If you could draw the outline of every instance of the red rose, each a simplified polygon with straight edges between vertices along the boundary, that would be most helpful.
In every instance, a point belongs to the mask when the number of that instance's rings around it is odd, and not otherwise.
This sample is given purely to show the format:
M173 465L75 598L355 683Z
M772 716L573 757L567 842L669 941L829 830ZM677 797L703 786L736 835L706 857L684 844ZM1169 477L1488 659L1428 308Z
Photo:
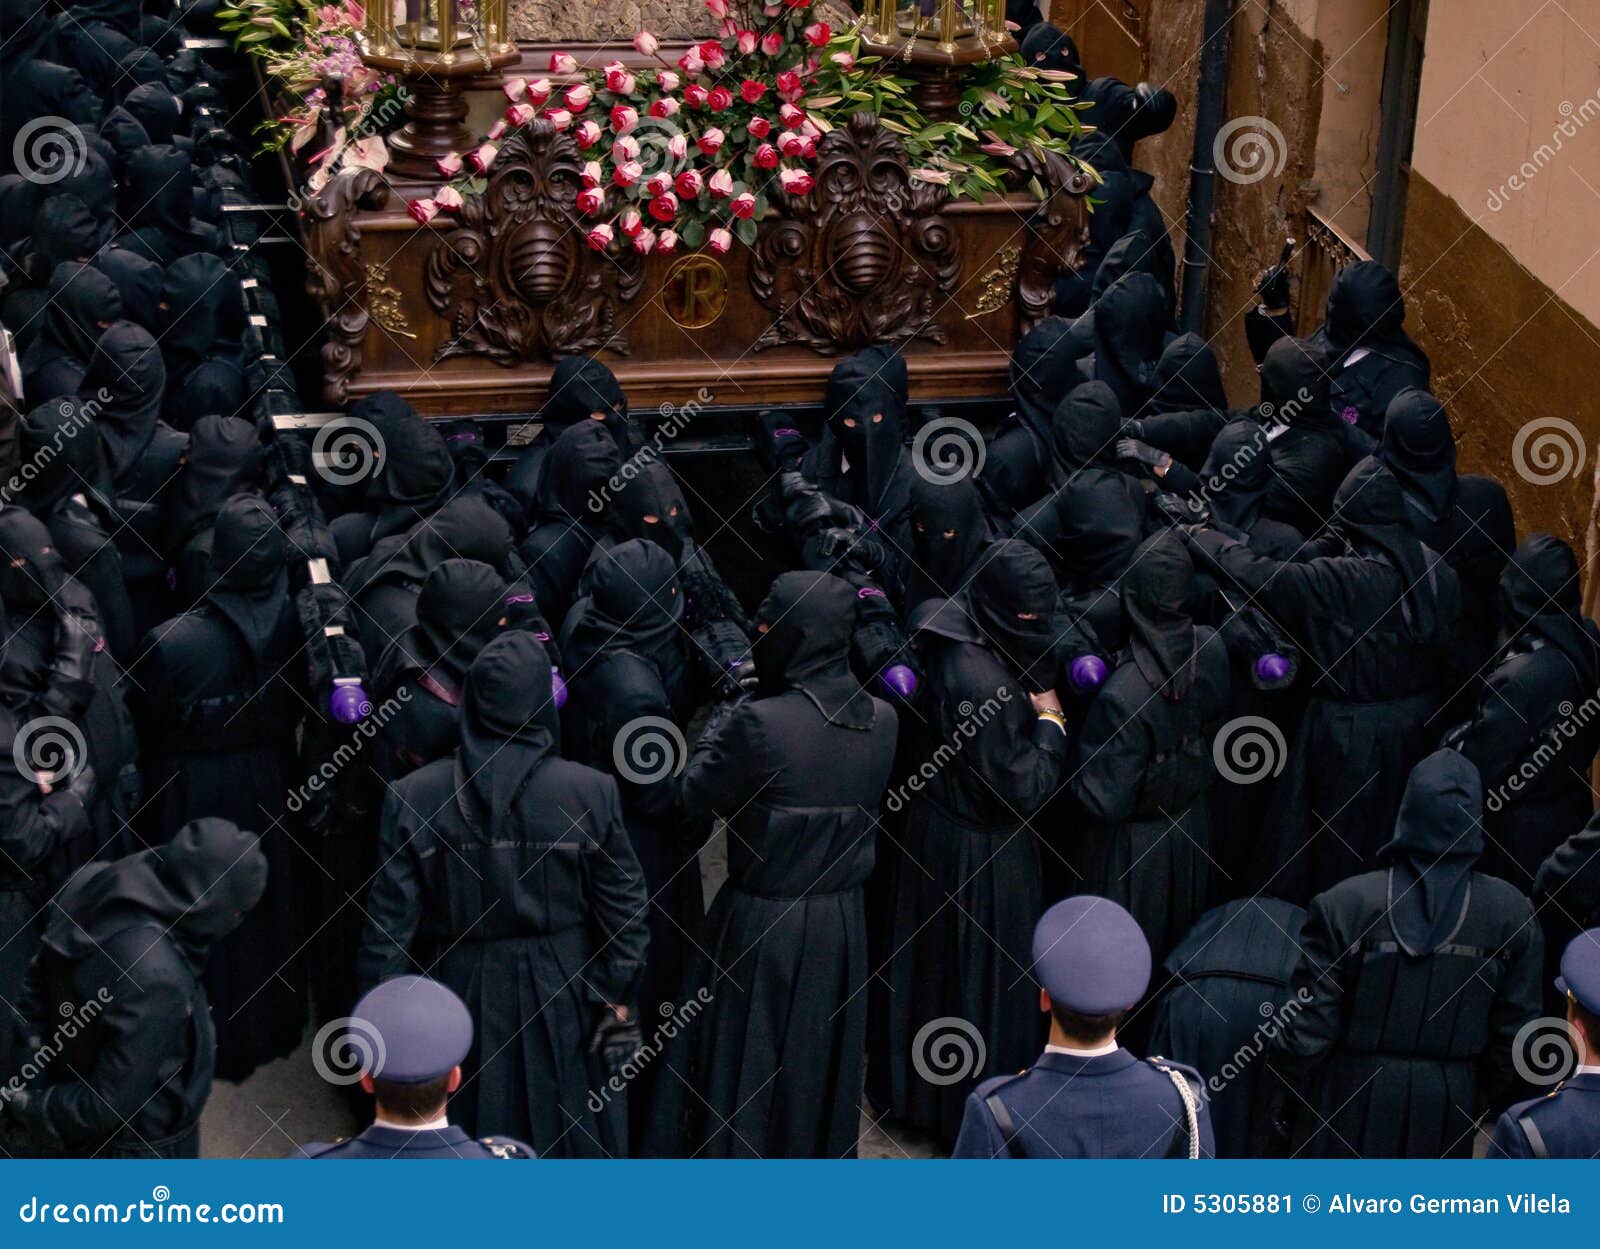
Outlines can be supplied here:
M690 107L695 108L703 107L708 102L709 94L706 88L698 84L691 84L684 88L684 100Z
M753 217L755 210L755 197L747 191L733 198L730 205L732 213L736 218L745 219Z
M688 169L681 172L677 177L675 183L677 193L687 200L697 200L704 187L704 179L698 171L693 169Z
M650 200L649 210L652 217L659 222L668 223L674 220L679 210L679 201L673 193L668 192Z
M748 132L751 137L757 139L764 139L770 134L772 127L771 122L765 118L757 116L751 119L748 125Z
M733 105L734 99L731 91L725 87L719 86L710 91L708 102L712 110L717 112L724 111Z
M776 148L769 144L764 143L759 146L754 154L753 160L756 167L763 170L770 170L776 168L780 162L780 155Z
M767 90L766 84L747 79L740 86L740 96L745 103L753 105L759 101Z
M779 93L785 97L789 97L797 94L803 90L803 83L799 74L793 70L785 70L778 75L776 80Z

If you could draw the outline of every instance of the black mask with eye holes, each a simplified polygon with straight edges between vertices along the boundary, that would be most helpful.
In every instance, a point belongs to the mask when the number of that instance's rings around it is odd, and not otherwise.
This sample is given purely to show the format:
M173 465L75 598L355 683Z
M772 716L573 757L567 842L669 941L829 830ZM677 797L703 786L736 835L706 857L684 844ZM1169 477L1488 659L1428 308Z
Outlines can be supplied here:
M61 588L66 576L65 565L46 526L25 509L8 507L0 511L0 596L15 613L48 607Z
M668 552L675 562L681 562L693 545L693 526L684 497L669 469L657 460L638 465L637 473L615 494L607 514L612 535L621 541L637 538L654 542Z
M1027 691L1038 692L1054 687L1055 675L1051 661L1053 626L1052 617L1059 591L1045 556L1029 544L1017 539L1005 539L995 543L985 552L983 563L966 597L970 614L991 648L1005 659Z

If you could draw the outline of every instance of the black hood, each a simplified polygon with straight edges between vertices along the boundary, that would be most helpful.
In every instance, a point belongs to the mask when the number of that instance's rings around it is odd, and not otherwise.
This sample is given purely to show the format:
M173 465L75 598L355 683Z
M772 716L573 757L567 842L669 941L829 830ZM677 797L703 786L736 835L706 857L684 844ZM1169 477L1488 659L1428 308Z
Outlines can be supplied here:
M1393 274L1378 261L1366 260L1349 265L1338 271L1327 299L1324 325L1319 332L1340 357L1360 345L1376 350L1398 348L1421 354L1404 330L1405 306L1398 282Z
M94 266L107 275L118 288L124 317L154 334L159 332L164 320L161 304L164 273L161 266L146 258L121 248L107 248L94 258Z
M1055 485L1063 485L1081 470L1093 466L1116 470L1115 447L1124 413L1113 389L1103 382L1094 381L1078 385L1061 400L1052 417L1051 444L1055 468Z
M162 286L165 322L160 341L171 371L190 366L206 358L218 344L231 353L238 353L239 316L242 310L242 294L239 279L218 256L199 254L180 258L166 269Z
M625 425L628 411L626 395L614 374L604 363L591 356L565 356L556 366L550 380L547 398L541 412L541 419L549 436L554 437L563 430L593 417L596 412L605 418L597 423L609 428L620 447L626 447Z
M812 702L830 724L856 730L870 729L877 713L872 699L862 688L849 668L849 648L856 621L856 592L849 584L831 574L804 570L784 573L777 577L755 616L752 650L761 696L771 697L796 689Z
M1157 366L1156 389L1150 400L1149 409L1158 413L1199 410L1226 411L1228 406L1219 363L1210 345L1199 334L1185 333L1172 340L1163 351Z
M1399 481L1410 503L1431 523L1440 523L1454 507L1457 497L1456 446L1445 409L1430 392L1409 386L1394 397L1386 409L1382 443L1378 456Z
M78 23L104 22L131 37L139 35L143 16L143 0L74 0L71 8L73 20Z
M129 229L154 228L175 239L185 239L193 232L194 182L191 160L184 152L170 145L152 145L134 152L129 158L123 199L124 215Z
M1249 417L1229 421L1215 437L1199 476L1209 500L1212 517L1222 523L1247 532L1261 516L1273 475L1270 446L1265 429Z
M48 196L37 208L28 248L28 267L40 283L45 282L58 266L64 263L81 263L90 259L99 247L102 231L94 215L82 199L73 194L59 193Z
M115 481L121 481L135 469L158 428L166 383L166 368L158 344L149 332L129 321L117 321L100 337L79 390L79 400L96 403L95 420L103 442L107 463Z
M1483 852L1483 799L1481 778L1475 765L1454 749L1441 749L1421 760L1411 771L1405 789L1393 837L1380 853L1381 861L1389 865L1388 905L1391 929L1404 951L1414 958L1431 954L1458 932L1469 906L1472 869Z
M54 539L45 525L30 512L20 507L0 507L0 594L12 619L27 618L41 611L54 614L54 601L66 578L64 560L54 545Z
M437 667L457 682L461 680L486 645L499 635L506 617L508 586L501 574L484 562L467 559L449 559L438 565L425 580L417 598L415 630L420 647L416 658L430 667Z
M1034 434L1042 446L1049 446L1052 413L1078 379L1071 322L1061 317L1050 317L1043 320L1020 339L1012 354L1009 371L1009 383L1019 420Z
M830 375L824 397L825 432L820 454L819 485L839 499L862 508L873 520L882 520L902 504L901 491L910 487L903 479L906 471L903 443L906 431L908 382L905 362L898 352L888 347L871 347L840 360Z
M1196 637L1187 606L1193 590L1194 570L1188 551L1174 532L1166 530L1148 539L1137 551L1121 579L1121 601L1128 621L1132 658L1142 674L1159 695L1170 702L1185 699L1194 685L1196 664Z
M1137 89L1114 77L1098 77L1082 89L1082 100L1094 106L1082 114L1084 120L1093 125L1103 134L1115 141L1125 159L1131 161L1136 141L1161 133L1170 128L1176 116L1176 99L1170 91L1150 88L1142 84Z
M593 656L616 651L628 651L648 660L677 636L684 609L684 596L678 582L676 561L654 541L631 539L597 551L583 575L583 595L571 612L563 631L561 650L565 666L576 674Z
M56 36L55 24L44 0L0 0L0 65L9 66L36 60L54 60Z
M196 421L190 431L182 469L174 488L168 529L177 550L196 532L211 523L224 503L235 494L256 489L260 483L266 454L255 426L242 418L207 414Z
M1128 565L1144 534L1144 517L1118 474L1102 471L1080 473L1070 490L1064 490L1055 498L1056 531L1051 540L1051 550L1063 584L1073 588L1103 587L1113 584Z
M480 838L510 835L509 815L531 772L559 750L559 720L553 696L552 667L547 649L530 633L518 630L503 634L484 647L468 672L461 704L461 744L457 756L458 801Z
M570 522L594 530L607 520L612 504L607 501L617 488L607 485L617 476L622 464L622 453L616 441L601 423L585 420L567 427L557 436L546 457L540 482L538 504L540 522Z
M379 468L370 481L367 494L370 508L398 514L386 528L392 533L394 525L431 513L449 497L454 485L454 464L439 432L394 392L380 392L353 404L348 414L352 419L365 422L377 431L380 440Z
M163 84L145 83L128 92L121 107L138 122L149 137L149 143L157 145L170 145L175 137L180 123L181 109L178 99Z
M85 494L102 504L110 481L92 414L83 410L77 397L61 397L31 410L22 423L20 433L21 462L37 467L30 480L15 475L7 485L7 496L41 516L69 494Z
M119 106L112 109L100 123L98 133L115 151L120 161L125 160L141 147L149 146L152 140L140 122L123 107Z
M1533 534L1518 547L1500 575L1497 600L1502 646L1520 636L1537 637L1562 651L1574 665L1581 687L1592 690L1600 680L1600 630L1582 614L1580 566L1570 546L1551 534Z
M1020 45L1020 54L1025 62L1036 68L1075 74L1081 79L1083 75L1082 63L1077 46L1070 36L1048 22L1041 22L1030 29ZM1075 89L1081 89L1080 82Z
M426 519L418 521L403 537L395 534L352 568L345 578L354 595L380 583L410 582L419 589L434 569L449 559L472 559L503 570L512 551L512 536L508 522L477 493L466 493L456 497Z
M1170 315L1166 297L1159 281L1148 273L1131 273L1116 280L1095 303L1094 379L1110 384L1127 414L1140 410L1156 386L1158 363L1165 347Z
M1159 251L1157 244L1143 230L1132 230L1120 235L1107 250L1095 272L1091 286L1091 302L1096 303L1116 282L1129 275L1136 274L1156 275L1155 267Z
M606 511L607 526L618 540L641 538L657 543L678 563L692 549L694 540L692 518L678 484L669 469L657 459L642 463L637 458L632 462L638 467L635 475L618 490Z
M34 344L41 352L49 348L87 364L102 333L100 322L111 323L122 319L124 314L119 290L107 276L94 267L74 262L64 262L56 267L51 276L41 335Z
M1406 586L1401 606L1408 631L1415 642L1434 645L1444 641L1447 622L1440 610L1438 583L1434 567L1439 558L1422 545L1409 529L1405 498L1397 480L1379 460L1369 455L1350 470L1335 495L1332 527L1356 547L1380 550L1400 572Z
M260 667L265 661L291 607L288 595L287 544L273 509L257 494L237 494L224 503L216 515L208 573L211 583L204 600L229 621L240 634ZM263 680L271 673L258 671Z
M215 942L236 928L265 892L269 866L256 836L223 819L205 818L186 824L165 845L109 862L94 862L78 870L52 901L43 938L43 945L66 961L77 962L96 954L116 934L138 926L159 929L181 949L193 970L200 973Z
M1338 429L1338 418L1332 413L1330 398L1330 362L1325 352L1312 340L1280 338L1267 350L1260 368L1262 401L1260 415L1263 424L1280 422L1295 430Z
M1036 693L1050 687L1056 677L1048 662L1052 653L1053 615L1059 591L1048 563L1039 551L1019 539L1002 539L989 546L970 589L963 598L966 610L988 646L1001 656L1026 690Z
M978 490L970 477L944 481L917 476L911 485L910 510L915 556L908 596L911 605L933 597L953 597L963 593L981 555L994 536Z

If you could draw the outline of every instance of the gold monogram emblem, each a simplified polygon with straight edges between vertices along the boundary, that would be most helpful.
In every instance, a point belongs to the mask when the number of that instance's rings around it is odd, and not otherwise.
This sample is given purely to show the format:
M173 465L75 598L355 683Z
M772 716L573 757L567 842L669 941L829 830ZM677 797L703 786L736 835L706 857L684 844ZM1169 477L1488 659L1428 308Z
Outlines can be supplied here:
M724 266L711 256L696 253L685 256L674 263L667 273L662 290L663 303L669 317L681 328L692 330L708 327L720 319L726 309L729 286Z

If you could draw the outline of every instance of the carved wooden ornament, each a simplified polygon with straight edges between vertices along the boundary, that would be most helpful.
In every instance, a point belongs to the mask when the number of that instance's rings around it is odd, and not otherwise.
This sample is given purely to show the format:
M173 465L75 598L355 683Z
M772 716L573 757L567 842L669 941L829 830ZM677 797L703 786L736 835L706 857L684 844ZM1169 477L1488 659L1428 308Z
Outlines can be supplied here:
M459 355L483 355L506 367L606 348L626 355L630 346L617 324L618 307L635 299L643 282L643 260L630 248L614 246L602 253L590 251L575 199L582 188L581 163L574 141L543 119L516 133L500 148L483 195L466 197L455 227L442 233L424 266L424 290L431 307L450 324L451 337L435 351L436 361Z
M827 354L851 351L872 343L900 344L919 339L942 345L947 337L934 318L959 285L961 266L960 237L941 211L948 199L947 188L911 179L901 142L864 111L822 139L814 189L804 197L777 191L785 215L766 222L752 252L750 283L757 298L776 318L753 344L755 350L787 344L803 345Z

